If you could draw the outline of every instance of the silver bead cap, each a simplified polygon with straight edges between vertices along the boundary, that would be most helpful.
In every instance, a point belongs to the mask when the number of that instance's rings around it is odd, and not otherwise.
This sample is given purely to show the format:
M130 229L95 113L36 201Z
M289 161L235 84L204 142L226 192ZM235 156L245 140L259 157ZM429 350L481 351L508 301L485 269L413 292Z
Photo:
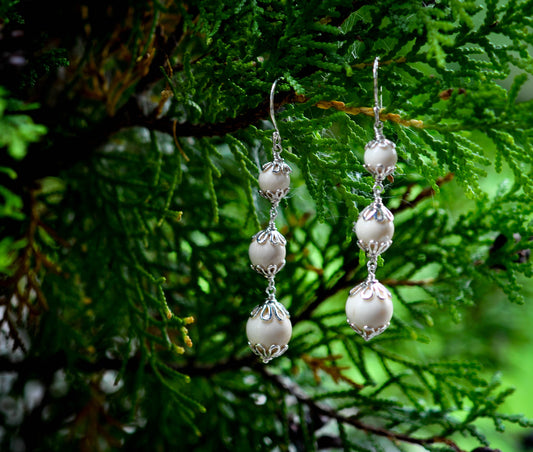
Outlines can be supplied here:
M250 314L250 318L254 318L258 317L262 320L267 322L273 319L280 321L290 318L290 314L283 304L276 300L268 300L262 304L257 306L252 310Z
M262 167L262 171L265 171L271 169L273 173L281 173L285 175L289 175L293 172L292 171L291 167L287 164L286 164L282 158L280 158L273 161L265 163Z
M259 194L264 198L268 200L273 204L278 204L281 200L282 198L286 196L289 191L289 187L284 189L279 189L275 191L270 190L262 191L264 190L259 190Z
M370 300L376 297L381 300L391 299L392 295L388 289L376 279L370 279L372 280L367 280L354 287L350 292L350 296L354 296L359 294L363 300Z
M366 252L371 256L378 256L383 253L391 246L393 242L392 240L384 241L378 241L370 240L367 242L363 242L362 240L358 240L357 244L362 250Z
M268 279L274 276L283 268L284 268L286 262L284 259L281 265L277 265L273 264L266 267L264 267L258 264L256 265L251 264L250 267L255 271L263 276Z
M362 165L367 171L373 175L376 180L382 181L388 176L395 172L396 166L389 166L385 167L383 164L378 164L374 166L370 166L366 164Z
M379 222L387 221L391 223L394 219L394 216L390 210L380 202L373 202L363 210L359 215L366 221L370 221L368 220L374 219Z
M258 244L263 245L268 242L275 246L285 246L287 242L284 236L274 227L268 227L267 229L260 231L253 236L251 240L253 241L255 240Z
M395 151L396 147L396 144L392 141L382 137L383 138L373 140L367 143L365 147L365 150L370 150L379 145L385 145L383 144L390 145Z
M272 345L267 349L261 344L253 344L248 341L248 344L253 353L260 357L264 364L269 362L273 359L282 355L286 352L288 348L288 344L282 345Z
M353 330L367 341L379 335L385 331L389 326L390 322L380 327L376 328L372 328L365 325L362 329L348 320L346 321Z

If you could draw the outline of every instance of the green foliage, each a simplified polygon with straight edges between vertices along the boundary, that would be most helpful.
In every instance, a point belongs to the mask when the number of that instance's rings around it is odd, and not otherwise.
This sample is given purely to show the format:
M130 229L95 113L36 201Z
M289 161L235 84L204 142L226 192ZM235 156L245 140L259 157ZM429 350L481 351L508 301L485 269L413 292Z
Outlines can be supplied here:
M26 104L19 100L12 98L6 90L0 87L0 149L5 149L10 156L17 160L22 159L26 154L27 148L31 143L39 140L46 132L46 127L34 123L31 117L21 113L31 111L37 107L33 104ZM3 223L8 220L24 220L24 215L22 211L23 203L21 195L14 192L5 186L0 185L0 198L3 202L0 206L0 219ZM0 241L0 274L6 274L11 272L11 267L16 257L16 253L23 245L24 241L18 240L11 236L2 234ZM12 181L17 179L17 174L14 169L0 165L0 174ZM0 232L4 232L4 228L0 228Z
M0 17L3 23L6 24L13 20L20 22L21 20L20 16L15 12L15 5L19 4L20 0L2 0L0 3Z
M25 84L32 88L43 76L52 72L58 68L68 66L69 62L67 53L65 49L53 49L44 53L34 60L28 75L28 79Z
M10 98L6 90L0 87L0 147L6 147L9 154L16 159L21 159L26 155L27 147L30 143L38 141L46 132L46 128L39 124L35 124L30 116L20 113L35 109L36 105L30 104L28 105L19 100Z
M1 161L3 217L11 219L0 242L2 352L0 371L16 374L0 395L24 414L13 420L5 409L2 447L22 439L27 450L167 450L181 448L200 450L405 450L412 443L431 451L463 451L494 439L481 421L488 418L499 432L508 424L532 426L524 416L503 414L501 406L512 392L492 371L508 364L485 347L476 355L479 342L518 341L520 333L491 319L487 292L502 311L508 302L522 305L527 294L521 284L533 275L528 256L533 223L532 178L533 101L521 99L533 61L529 53L533 1L348 2L343 0L202 2L136 2L128 8L74 2L59 15L72 26L49 29L47 15L34 24L45 41L23 43L25 55L34 55L19 75L33 85L27 96L41 107L1 95L0 142L7 150ZM394 181L386 182L386 202L395 215L395 242L380 261L377 276L393 293L396 313L388 332L366 343L346 325L344 306L348 291L367 275L363 256L359 256L351 229L359 211L370 202L373 182L362 166L363 146L373 138L372 61L380 55L386 137L396 142L400 160ZM276 95L276 118L283 140L283 156L293 169L290 196L281 203L279 225L288 242L287 264L277 279L278 298L289 308L294 329L288 353L267 366L258 363L247 347L244 328L249 311L264 300L265 279L250 270L247 253L250 237L268 221L269 203L257 194L257 169L272 158L268 102L272 81L282 76ZM33 383L44 394L33 406L27 401ZM487 180L501 183L497 191L487 189Z

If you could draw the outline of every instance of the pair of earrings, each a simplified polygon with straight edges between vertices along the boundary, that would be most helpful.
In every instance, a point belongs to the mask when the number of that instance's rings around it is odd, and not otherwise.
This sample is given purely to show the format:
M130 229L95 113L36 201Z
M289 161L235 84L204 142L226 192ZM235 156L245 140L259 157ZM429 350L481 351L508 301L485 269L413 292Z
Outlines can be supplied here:
M366 340L379 335L389 326L393 312L392 297L390 293L375 277L378 257L390 247L394 231L393 214L384 206L381 196L384 190L383 183L386 177L393 174L397 161L395 144L383 136L383 124L379 117L382 106L378 86L379 56L373 63L374 95L375 138L365 146L364 167L374 178L375 182L373 187L374 201L360 213L354 229L358 239L358 245L367 255L368 278L352 289L346 303L345 308L348 324ZM286 240L276 227L275 223L279 203L289 190L291 169L280 155L282 151L281 140L274 116L274 92L278 79L272 85L270 96L270 115L274 127L273 138L273 161L265 164L259 176L260 194L271 202L270 220L267 228L253 236L249 249L249 255L253 269L264 276L268 281L266 302L255 307L251 313L246 326L246 331L250 348L266 363L272 359L281 355L287 350L292 331L289 312L276 298L275 275L284 267L286 252Z

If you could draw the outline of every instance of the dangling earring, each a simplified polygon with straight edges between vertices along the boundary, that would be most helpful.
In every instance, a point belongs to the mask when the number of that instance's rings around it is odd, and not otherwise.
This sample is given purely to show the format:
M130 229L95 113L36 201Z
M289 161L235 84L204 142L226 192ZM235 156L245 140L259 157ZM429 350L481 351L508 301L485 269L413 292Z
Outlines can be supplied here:
M375 57L373 68L374 92L375 139L365 146L364 163L365 169L371 173L375 180L373 189L374 199L372 203L361 212L355 225L354 230L358 238L358 246L367 253L368 278L351 290L345 306L348 324L366 340L381 334L389 325L393 312L392 295L375 277L378 256L387 250L392 243L392 237L394 233L393 214L383 205L381 194L384 190L383 182L386 177L393 174L397 160L397 155L394 143L386 139L383 134L383 124L378 117L382 108L380 95L378 87L378 77L379 57Z
M289 191L291 169L280 156L282 150L280 134L274 116L274 95L277 79L272 86L270 94L270 116L274 127L273 138L273 161L265 164L259 176L260 195L271 201L270 220L267 228L254 235L249 248L249 255L252 268L268 280L267 297L264 303L255 307L251 313L246 326L246 332L251 350L256 354L266 363L272 359L281 355L287 350L292 331L289 312L276 298L275 275L285 266L286 247L286 238L276 229L275 220L278 214L278 206L281 200Z

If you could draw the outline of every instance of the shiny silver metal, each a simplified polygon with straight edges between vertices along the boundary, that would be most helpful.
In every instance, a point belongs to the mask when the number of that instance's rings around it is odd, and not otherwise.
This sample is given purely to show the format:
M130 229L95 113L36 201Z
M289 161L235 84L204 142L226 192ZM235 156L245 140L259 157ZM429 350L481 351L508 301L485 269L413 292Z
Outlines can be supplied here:
M267 350L263 345L258 343L254 344L248 342L248 344L253 353L260 357L264 364L269 362L273 359L282 355L286 352L288 348L288 344L282 345L272 345Z
M376 139L376 141L380 141L386 139L383 135L383 124L381 121L379 116L382 109L382 100L381 89L378 85L378 77L379 61L379 57L376 57L374 61L373 68L374 94L374 115L375 119L374 128Z

